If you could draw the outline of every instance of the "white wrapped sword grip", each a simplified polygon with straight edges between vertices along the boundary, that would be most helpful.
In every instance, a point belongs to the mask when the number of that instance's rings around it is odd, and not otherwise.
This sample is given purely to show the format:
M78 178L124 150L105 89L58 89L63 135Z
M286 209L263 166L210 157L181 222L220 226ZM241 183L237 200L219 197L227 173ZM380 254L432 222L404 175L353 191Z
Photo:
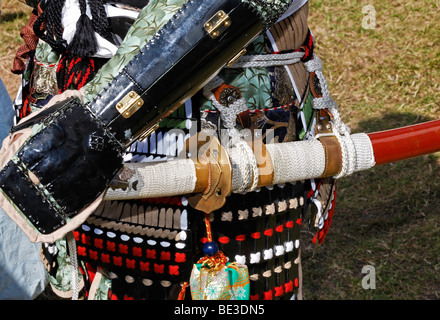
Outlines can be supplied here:
M129 186L124 189L108 189L105 200L152 198L190 194L194 191L197 180L195 165L191 159L177 159L158 163L128 163L124 166L134 172L129 181ZM279 184L321 177L324 171L326 162L324 149L320 141L315 139L295 142L266 144L266 150L270 155L274 172L274 179L273 184ZM374 166L374 155L369 136L363 133L350 135L354 145L355 172L369 169ZM249 164L240 157L240 152L228 151L232 165L232 182L241 179L245 179L243 173ZM236 191L239 182L234 182L232 191Z

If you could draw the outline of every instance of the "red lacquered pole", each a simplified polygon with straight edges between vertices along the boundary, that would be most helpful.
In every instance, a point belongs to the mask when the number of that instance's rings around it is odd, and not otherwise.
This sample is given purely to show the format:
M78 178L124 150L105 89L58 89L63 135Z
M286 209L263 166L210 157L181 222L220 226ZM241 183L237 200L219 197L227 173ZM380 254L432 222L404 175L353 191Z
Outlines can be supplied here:
M423 155L440 151L440 119L419 124L368 134L373 147L376 165L379 165L408 159Z

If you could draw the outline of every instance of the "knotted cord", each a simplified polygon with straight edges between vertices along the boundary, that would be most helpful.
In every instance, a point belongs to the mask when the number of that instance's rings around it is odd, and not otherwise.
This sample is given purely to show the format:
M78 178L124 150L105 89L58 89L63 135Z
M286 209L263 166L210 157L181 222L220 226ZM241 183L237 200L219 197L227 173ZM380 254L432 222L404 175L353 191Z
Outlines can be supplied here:
M339 178L350 175L355 171L356 165L356 152L354 144L350 136L350 129L342 121L338 110L338 106L330 95L327 83L322 71L322 60L314 53L314 58L304 63L304 65L308 72L314 72L318 78L322 96L313 99L312 104L314 109L328 109L333 117L333 133L340 143L342 154L342 171L334 178ZM315 139L319 138L318 134Z

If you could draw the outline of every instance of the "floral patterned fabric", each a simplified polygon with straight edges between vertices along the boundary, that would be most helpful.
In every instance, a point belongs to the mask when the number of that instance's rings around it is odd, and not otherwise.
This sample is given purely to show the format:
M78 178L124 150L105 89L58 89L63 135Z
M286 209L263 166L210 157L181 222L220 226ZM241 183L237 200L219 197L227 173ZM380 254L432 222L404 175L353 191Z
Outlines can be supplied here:
M52 254L47 254L43 256L43 261L46 265L48 279L55 293L63 297L68 297L71 295L72 285L72 277L71 258L69 254L67 243L66 239L62 239L52 244L44 244L46 247L46 252L50 252ZM81 273L78 269L78 277L81 278Z
M206 268L199 264L195 264L192 271L190 280L191 288L191 295L193 300L249 300L249 279L248 268L245 266L239 266L235 263L227 263L224 267L213 269Z

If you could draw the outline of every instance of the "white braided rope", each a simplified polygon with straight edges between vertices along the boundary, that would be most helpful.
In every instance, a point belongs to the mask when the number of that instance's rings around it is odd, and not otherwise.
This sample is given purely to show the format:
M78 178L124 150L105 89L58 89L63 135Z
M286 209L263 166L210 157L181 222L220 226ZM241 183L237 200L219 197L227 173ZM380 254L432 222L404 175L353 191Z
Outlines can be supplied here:
M244 140L240 140L231 148L227 149L231 161L232 171L232 190L236 193L241 193L253 191L257 188L259 179L259 171L256 158L254 153L252 149Z
M179 159L179 161L170 161L154 163L125 163L124 166L135 173L129 180L129 187L124 189L108 189L105 195L105 200L114 200L126 198L135 199L151 198L187 194L192 193L195 187L197 179L194 163L191 159Z
M238 114L248 110L245 98L238 99L231 104L225 106L219 103L215 97L211 89L218 87L225 82L218 76L212 79L204 88L203 91L204 96L211 101L214 107L219 111L221 119L225 128L231 129L235 127L236 119Z
M292 53L276 54L250 55L246 55L242 57L228 68L241 68L264 67L281 66L293 64L300 62L302 57L304 56L304 52L290 52Z
M229 139L224 147L225 147L231 159L236 159L236 162L232 161L233 173L232 179L233 191L240 193L253 191L257 188L259 177L259 171L256 158L251 147L247 144L242 135L235 127L236 121L238 114L248 110L246 101L243 97L226 106L221 104L215 97L211 90L225 83L218 75L205 86L203 92L206 98L210 100L215 108L219 111L223 126L226 128Z
M266 148L270 156L274 170L274 184L279 184L304 180L321 176L325 169L325 164L326 162L324 148L319 140L305 140L303 141L281 143L275 143L267 144Z
M341 145L343 163L341 172L334 178L339 178L351 175L354 171L356 163L356 153L354 145L351 139L350 135L338 135L338 133L335 133Z
M79 285L78 268L77 251L76 246L76 242L72 232L71 232L66 235L66 239L69 251L70 262L71 268L71 273L72 279L71 277L72 293L72 300L78 300L79 292Z
M357 133L350 136L353 142L356 152L356 159L355 172L367 170L375 166L376 165L373 147L370 139L368 135L364 133Z
M232 175L231 179L232 183L232 190L238 193L244 192L248 185L249 181L246 181L246 176L249 176L249 172L245 172L248 170L248 166L243 166L239 160L242 156L241 153L241 149L237 148L228 149L228 154L230 158L232 170Z
M355 147L350 135L350 129L342 122L336 102L331 98L326 80L322 72L322 60L314 53L314 58L304 63L304 65L308 72L314 72L318 78L321 90L322 96L321 98L314 98L312 102L313 108L318 109L328 109L333 116L333 132L340 143L342 154L342 168L340 173L334 178L339 178L350 175L354 172L356 164L356 152ZM318 139L318 136L314 137Z
M215 107L220 113L221 120L223 121L223 125L227 128L230 129L234 127L236 122L237 116L240 113L248 110L247 103L246 105L246 100L243 98L238 99L234 102L233 103L228 105L229 106L224 106L221 104L214 98L212 102Z

